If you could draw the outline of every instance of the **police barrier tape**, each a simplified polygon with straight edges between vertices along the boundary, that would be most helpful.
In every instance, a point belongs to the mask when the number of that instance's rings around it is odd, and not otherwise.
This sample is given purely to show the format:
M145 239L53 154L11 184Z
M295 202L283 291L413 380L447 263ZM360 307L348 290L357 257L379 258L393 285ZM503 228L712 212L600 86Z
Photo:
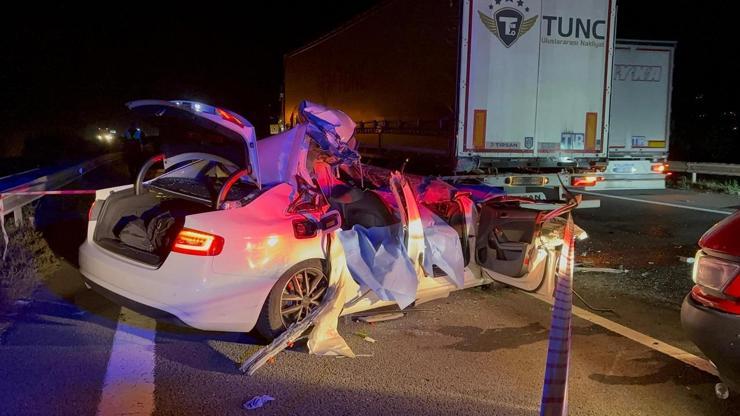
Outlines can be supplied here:
M74 195L95 194L98 190L56 190L40 191L18 190L10 190L12 191L0 192L0 232L2 233L4 242L2 255L0 258L4 263L6 257L9 244L9 237L5 225L5 213L3 199L7 196L35 196L58 195Z
M574 254L575 235L572 214L569 213L563 236L564 241L557 267L556 274L557 278L548 344L548 350L540 413L543 416L562 416L568 413L567 389L570 358L572 310L572 282L574 263Z

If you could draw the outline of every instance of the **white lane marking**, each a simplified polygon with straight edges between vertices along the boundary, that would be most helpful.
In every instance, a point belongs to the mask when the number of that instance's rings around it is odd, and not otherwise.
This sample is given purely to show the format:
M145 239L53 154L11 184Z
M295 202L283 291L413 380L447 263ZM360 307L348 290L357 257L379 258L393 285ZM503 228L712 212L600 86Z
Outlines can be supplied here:
M604 328L671 357L717 377L718 375L716 368L707 360L690 353L645 334L639 332L603 317L573 305L573 314L578 317L598 325ZM553 301L540 295L524 292L535 298L552 305Z
M154 342L156 323L153 319L148 318L122 307L104 380L103 389L97 411L97 415L103 416L112 415L151 415L154 410L154 369L155 361Z
M734 211L728 211L697 207L684 205L666 202L654 201L643 199L621 196L617 195L605 194L594 192L575 190L572 191L575 192L587 195L609 198L618 199L636 202L680 208L699 211L714 213L725 215L730 215L734 213Z

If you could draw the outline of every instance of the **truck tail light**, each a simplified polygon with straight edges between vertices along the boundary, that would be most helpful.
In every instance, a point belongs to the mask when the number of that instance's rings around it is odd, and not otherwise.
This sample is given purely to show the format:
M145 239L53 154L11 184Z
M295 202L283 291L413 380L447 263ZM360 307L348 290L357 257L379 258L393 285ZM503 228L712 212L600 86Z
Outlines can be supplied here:
M215 256L221 253L224 245L224 239L219 236L187 228L180 231L175 240L172 251L185 254L204 256Z
M576 176L572 177L571 182L571 186L582 187L594 186L599 182L604 180L604 177L598 176L592 176Z
M315 222L308 219L295 219L292 223L293 225L294 235L296 239L305 239L312 238L316 236L318 232L318 226Z
M668 167L668 165L663 163L653 163L651 166L651 170L656 173L666 173L666 171Z

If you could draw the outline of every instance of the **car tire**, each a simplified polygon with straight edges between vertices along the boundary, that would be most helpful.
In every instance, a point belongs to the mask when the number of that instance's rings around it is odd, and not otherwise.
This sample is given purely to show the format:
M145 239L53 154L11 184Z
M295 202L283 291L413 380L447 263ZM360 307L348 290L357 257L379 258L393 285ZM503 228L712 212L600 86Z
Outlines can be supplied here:
M322 300L328 286L328 280L323 260L313 259L296 264L284 273L272 288L262 308L255 327L258 333L267 340L271 341L282 333L290 324L303 317ZM311 298L311 304L307 305L301 301L283 300L283 296L297 296L305 292L304 298ZM309 280L309 286L316 283L312 293L308 293L304 285L297 285L297 280L303 281L307 275ZM298 307L301 306L301 311L285 315L285 311ZM317 284L315 279L320 280ZM295 280L298 275L299 279Z

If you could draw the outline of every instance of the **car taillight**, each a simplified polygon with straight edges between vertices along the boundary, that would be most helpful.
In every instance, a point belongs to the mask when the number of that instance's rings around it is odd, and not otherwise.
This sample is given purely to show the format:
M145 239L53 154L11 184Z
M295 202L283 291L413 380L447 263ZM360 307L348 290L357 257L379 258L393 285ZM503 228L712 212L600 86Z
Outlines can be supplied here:
M740 264L704 254L702 251L697 254L693 272L693 279L695 283L718 293L724 293L727 295L740 298L740 283L737 283L740 272Z
M88 214L88 221L92 221L93 219L93 211L95 207L96 201L93 201L89 209Z
M707 307L719 310L731 314L740 315L740 302L732 299L723 298L706 293L700 285L695 285L690 294L693 300Z
M651 170L656 173L665 173L667 169L668 165L663 163L655 163L651 165Z
M297 219L292 222L293 225L294 235L296 239L303 239L312 238L316 236L318 232L318 226L315 222L308 219Z
M215 256L221 253L224 245L224 239L219 236L191 229L183 229L178 234L172 247L172 251L185 254L204 256Z
M592 176L576 176L572 177L571 182L572 186L582 187L593 186L597 183L604 180L604 177L598 176Z

